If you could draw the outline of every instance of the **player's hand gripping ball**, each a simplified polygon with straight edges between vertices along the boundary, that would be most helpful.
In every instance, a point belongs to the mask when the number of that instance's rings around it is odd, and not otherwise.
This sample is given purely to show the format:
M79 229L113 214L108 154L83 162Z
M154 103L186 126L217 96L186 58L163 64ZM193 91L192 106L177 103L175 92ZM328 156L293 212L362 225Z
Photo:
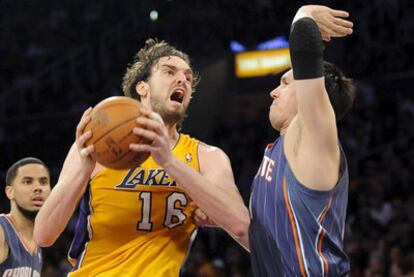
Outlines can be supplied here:
M94 144L95 151L91 155L97 162L109 168L118 169L129 169L138 166L146 160L150 154L149 152L134 152L129 149L129 144L136 143L148 144L152 142L144 138L140 137L133 133L133 128L137 126L136 118L142 115L140 112L141 103L129 97L118 96L105 99L96 105L93 109L91 116L91 120L85 128L84 133L92 128L92 137L86 142L86 146ZM139 127L145 128L144 125Z

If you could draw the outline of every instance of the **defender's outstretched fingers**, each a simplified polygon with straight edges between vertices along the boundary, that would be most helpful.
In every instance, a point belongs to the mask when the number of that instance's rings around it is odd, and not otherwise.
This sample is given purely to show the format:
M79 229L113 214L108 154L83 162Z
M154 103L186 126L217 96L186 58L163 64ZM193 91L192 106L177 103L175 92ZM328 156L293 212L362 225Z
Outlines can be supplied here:
M335 24L331 24L333 25L329 27L337 34L335 35L340 35L342 36L352 34L353 31L352 28L345 27L337 20L341 20L342 19L334 18L333 20Z
M341 25L342 26L346 28L351 28L351 30L353 26L353 22L349 21L339 17L334 17L334 20L335 24Z
M330 10L331 14L332 15L336 17L348 18L349 17L349 13L348 12L343 10L338 10L332 9Z

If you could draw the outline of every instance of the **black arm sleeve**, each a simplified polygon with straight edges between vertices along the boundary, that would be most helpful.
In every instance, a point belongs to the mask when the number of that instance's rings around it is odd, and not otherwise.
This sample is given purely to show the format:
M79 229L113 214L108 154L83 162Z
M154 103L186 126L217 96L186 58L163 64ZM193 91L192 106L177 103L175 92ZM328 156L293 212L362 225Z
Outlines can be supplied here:
M290 53L293 72L295 80L310 79L321 77L324 75L323 66L323 56L324 46L319 29L315 21L309 17L305 17L298 20L292 25L290 34L289 43Z

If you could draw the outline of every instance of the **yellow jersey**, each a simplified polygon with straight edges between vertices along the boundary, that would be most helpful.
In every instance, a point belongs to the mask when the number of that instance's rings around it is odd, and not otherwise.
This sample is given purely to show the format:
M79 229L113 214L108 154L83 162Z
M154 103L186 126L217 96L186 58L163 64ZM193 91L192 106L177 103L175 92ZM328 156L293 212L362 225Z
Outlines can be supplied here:
M178 276L197 229L192 218L193 209L189 205L191 199L175 182L150 156L146 161L137 167L129 170L116 170L105 168L91 179L88 190L81 201L80 212L74 238L69 253L69 259L74 267L73 271L67 276L79 276ZM199 171L199 166L197 152L199 141L181 133L179 139L172 153L181 160Z

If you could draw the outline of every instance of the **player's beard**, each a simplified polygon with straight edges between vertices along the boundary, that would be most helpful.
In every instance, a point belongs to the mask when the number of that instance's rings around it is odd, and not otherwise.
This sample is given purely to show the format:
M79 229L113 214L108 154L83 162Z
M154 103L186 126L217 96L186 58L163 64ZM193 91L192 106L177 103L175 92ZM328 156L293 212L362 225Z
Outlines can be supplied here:
M29 220L34 221L36 216L38 212L38 210L28 210L24 208L21 206L16 202L16 206L19 211L25 218Z
M182 123L186 117L186 113L188 106L188 104L183 108L181 112L170 112L164 107L163 103L158 100L158 99L151 97L151 106L153 111L159 113L166 125L167 124L177 124L179 130L180 128Z

